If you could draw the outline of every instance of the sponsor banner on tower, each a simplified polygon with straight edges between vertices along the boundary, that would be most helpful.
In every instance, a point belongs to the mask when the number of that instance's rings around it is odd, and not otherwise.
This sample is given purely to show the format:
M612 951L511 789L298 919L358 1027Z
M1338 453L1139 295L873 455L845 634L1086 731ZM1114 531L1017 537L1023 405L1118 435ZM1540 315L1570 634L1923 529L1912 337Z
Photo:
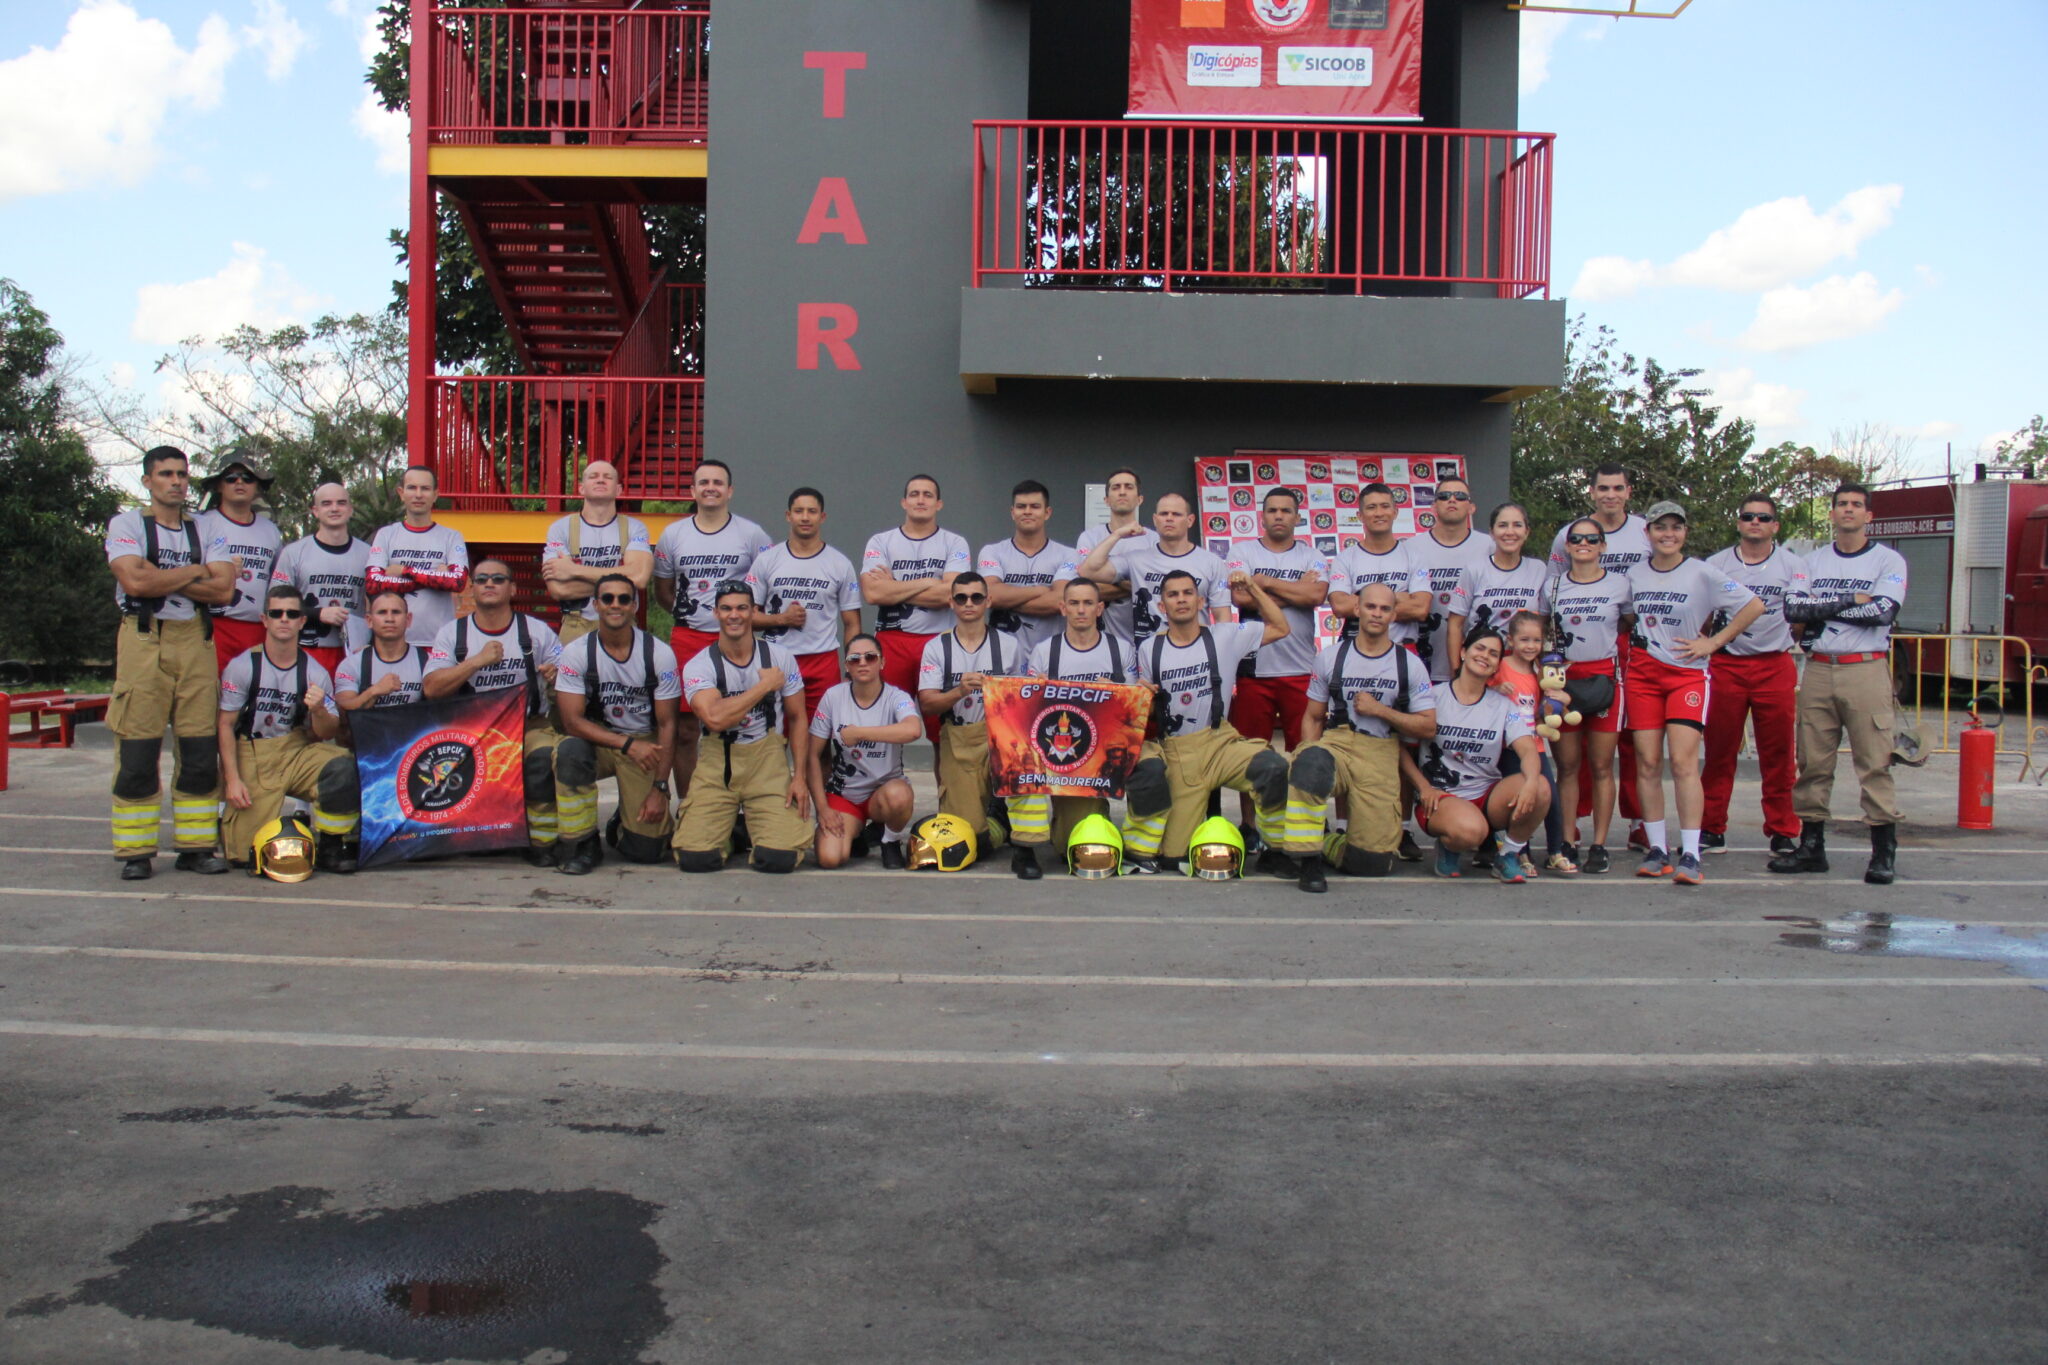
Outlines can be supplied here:
M1423 0L1133 0L1128 110L1132 117L1201 119L1419 121Z
M986 680L983 690L994 791L999 797L1045 795L1119 797L1139 757L1152 703L1152 690L1142 686L1003 677Z
M526 689L513 687L472 695L355 712L350 719L362 789L360 865L364 867L416 859L524 847L527 842L522 767Z

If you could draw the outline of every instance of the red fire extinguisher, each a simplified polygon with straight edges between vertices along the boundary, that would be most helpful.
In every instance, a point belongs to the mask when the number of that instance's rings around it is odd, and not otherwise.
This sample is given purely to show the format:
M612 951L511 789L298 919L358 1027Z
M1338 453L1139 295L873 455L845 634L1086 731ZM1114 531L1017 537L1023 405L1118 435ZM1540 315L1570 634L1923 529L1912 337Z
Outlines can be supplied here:
M1969 724L1959 733L1959 750L1961 762L1958 801L1958 828L1968 830L1989 830L1993 827L1997 724L2002 723L2002 710L1996 722L1987 726L1979 717L1977 707L1980 702L1997 702L1989 695L1972 699L1969 711Z

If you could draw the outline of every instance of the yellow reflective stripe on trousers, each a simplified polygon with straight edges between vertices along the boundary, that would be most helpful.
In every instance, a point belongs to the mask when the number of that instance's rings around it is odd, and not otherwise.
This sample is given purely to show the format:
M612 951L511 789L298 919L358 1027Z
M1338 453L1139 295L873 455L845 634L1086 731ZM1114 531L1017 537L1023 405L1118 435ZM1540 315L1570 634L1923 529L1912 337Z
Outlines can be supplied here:
M1270 846L1279 847L1285 843L1286 837L1285 805L1271 810L1256 808L1256 826L1263 841Z
M1291 851L1312 852L1320 849L1325 823L1325 803L1298 798L1291 791L1282 823L1282 844Z
M111 823L112 846L116 854L129 856L153 852L158 846L159 808L153 800L149 805L113 803Z
M343 836L355 833L360 823L359 814L355 812L329 813L316 804L311 809L314 830L320 834Z
M595 786L581 788L558 785L552 813L544 807L528 806L527 811L530 843L551 843L554 839L579 840L593 833L597 826L598 794Z
M1125 852L1130 855L1149 857L1157 856L1162 845L1167 822L1167 813L1161 813L1151 817L1129 816L1123 830Z
M1014 843L1040 844L1049 841L1052 824L1052 797L1042 795L1006 798L1011 820L1011 838Z
M180 849L212 849L218 837L219 821L217 800L210 796L203 798L174 798L172 806L174 841Z

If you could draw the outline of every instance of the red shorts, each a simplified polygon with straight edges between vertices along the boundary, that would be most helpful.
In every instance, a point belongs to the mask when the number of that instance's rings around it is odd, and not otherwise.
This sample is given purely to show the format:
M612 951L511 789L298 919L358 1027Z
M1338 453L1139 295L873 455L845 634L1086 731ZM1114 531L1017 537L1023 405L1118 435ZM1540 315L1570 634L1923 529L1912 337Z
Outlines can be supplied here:
M1566 733L1582 733L1614 734L1623 731L1627 706L1624 692L1617 677L1615 700L1605 713L1583 718L1579 725L1563 727ZM1567 681L1594 676L1616 677L1616 668L1613 660L1588 660L1570 663L1567 668Z
M224 617L215 617L212 622L214 643L217 659L217 671L224 671L232 660L249 649L263 644L266 632L263 621L245 621Z
M1262 742L1269 740L1277 724L1284 737L1286 748L1291 751L1300 745L1303 718L1307 703L1308 675L1263 678L1237 677L1228 719L1241 736Z
M803 679L807 714L815 716L825 691L843 680L839 656L834 650L796 656Z
M869 820L869 807L872 797L856 803L837 793L827 793L827 807L853 816L864 825Z
M883 681L902 690L914 700L918 696L921 665L925 644L936 636L895 629L876 632L883 652ZM936 744L943 713L924 717L927 739Z
M1677 668L1663 662L1644 649L1633 654L1625 682L1627 723L1630 730L1660 730L1675 723L1704 731L1709 702L1710 680L1707 669Z
M1492 792L1499 784L1498 780L1490 784L1475 797L1453 797L1456 799L1468 801L1484 813ZM1418 801L1414 809L1414 817L1416 824L1424 830L1428 829L1428 819L1423 804Z
M328 672L330 679L334 678L338 671L340 664L346 656L346 651L339 647L307 646L303 651L307 656L319 664Z
M704 650L715 646L719 637L716 631L701 631L681 626L674 626L671 631L669 642L674 653L679 672L688 665L689 661ZM681 706L687 719L690 709L686 700Z

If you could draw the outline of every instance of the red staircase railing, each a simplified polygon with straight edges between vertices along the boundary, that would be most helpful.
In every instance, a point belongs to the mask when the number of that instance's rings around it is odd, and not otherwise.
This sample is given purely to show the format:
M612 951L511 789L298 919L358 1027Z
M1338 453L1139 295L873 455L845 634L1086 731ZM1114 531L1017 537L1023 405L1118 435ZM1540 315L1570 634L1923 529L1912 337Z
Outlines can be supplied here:
M981 121L975 124L973 284L1008 275L1031 285L1107 288L1322 290L1347 283L1355 293L1381 282L1492 286L1501 297L1548 296L1553 135L1522 132L1134 122Z
M428 135L436 143L546 142L581 145L705 143L708 136L709 5L701 2L632 9L431 9Z
M438 376L430 381L432 425L428 462L436 469L443 493L461 510L554 510L575 497L577 474L590 459L608 459L620 467L626 499L686 499L703 446L703 378L574 376Z

